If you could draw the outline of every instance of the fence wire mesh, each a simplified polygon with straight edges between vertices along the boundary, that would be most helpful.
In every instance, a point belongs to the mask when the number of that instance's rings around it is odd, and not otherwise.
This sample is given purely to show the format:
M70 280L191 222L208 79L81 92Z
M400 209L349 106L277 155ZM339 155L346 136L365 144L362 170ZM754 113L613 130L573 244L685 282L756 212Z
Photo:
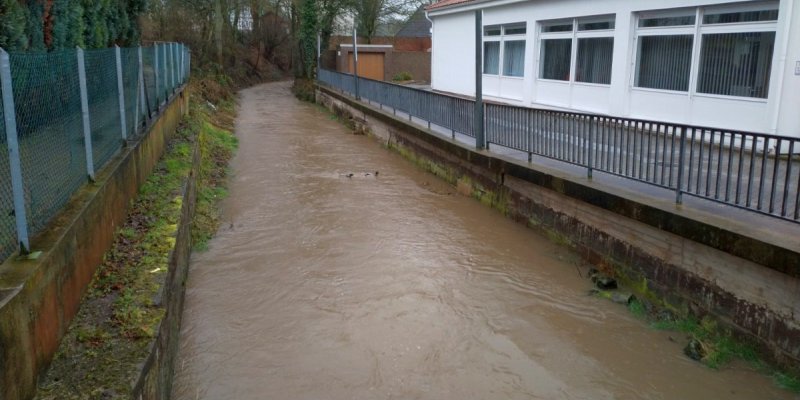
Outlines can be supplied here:
M156 80L156 67L155 63L156 57L156 48L154 47L142 48L143 73L146 96L145 95L147 111L150 114L158 109L158 103Z
M158 82L159 83L158 90L158 103L159 105L164 101L167 96L168 79L167 74L167 58L166 45L162 44L157 45L158 51L158 75L159 73Z
M21 195L25 204L29 235L40 233L80 187L87 183L88 173L78 56L76 49L48 53L9 53L10 72L16 123L23 188ZM91 144L94 171L100 171L123 147L122 117L125 121L127 139L135 139L141 136L149 118L154 117L159 105L183 83L179 74L165 81L163 77L167 68L180 68L174 60L168 65L163 57L169 47L177 54L186 51L185 47L161 45L159 89L155 87L156 52L154 47L142 47L141 80L139 48L120 49L121 72L118 76L116 48L83 51ZM7 142L7 131L2 107L0 103L0 263L18 249L19 240L17 235L9 152ZM121 82L124 115L120 114L120 84ZM141 95L141 84L145 89L145 96Z
M16 233L10 173L9 158L5 128L4 114L2 104L0 104L0 260L3 260L16 250ZM0 98L2 98L2 88L0 88Z
M116 56L114 50L102 49L85 51L85 63L91 131L94 167L97 171L108 162L122 147L122 137L119 107L119 96L116 72Z
M10 55L21 162L26 191L25 199L29 212L29 221L32 233L39 231L69 199L73 192L86 182L87 172L81 112L81 102L77 60L75 51L61 51L44 54L14 53Z
M122 75L126 123L126 135L129 140L136 139L141 131L140 127L144 120L144 114L142 110L139 86L138 48L125 48L120 50L120 55L122 66ZM139 126L135 125L138 119Z

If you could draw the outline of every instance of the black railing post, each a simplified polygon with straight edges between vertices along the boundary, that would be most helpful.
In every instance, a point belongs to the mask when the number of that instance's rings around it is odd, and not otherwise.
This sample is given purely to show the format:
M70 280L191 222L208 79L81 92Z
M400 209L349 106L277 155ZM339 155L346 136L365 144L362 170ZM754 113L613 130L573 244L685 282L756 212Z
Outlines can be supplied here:
M432 115L433 113L431 108L432 106L432 97L429 93L425 93L427 118L427 129L430 130L431 128L431 121Z
M527 109L525 113L526 117L526 129L525 129L527 140L526 146L527 150L527 155L528 163L532 163L532 149L533 145L535 128L533 125L532 120L534 119L533 115L533 111Z
M457 117L457 109L458 103L454 97L449 97L451 104L451 121L450 125L451 129L451 138L455 140L455 132L456 134L455 125Z
M587 178L591 180L593 176L594 148L594 142L593 138L596 134L597 128L598 123L599 125L600 117L590 117L590 128L588 134L588 142L587 149L588 153L587 158Z
M686 134L687 129L686 125L681 127L680 146L679 150L678 173L676 185L676 204L682 204L682 189L683 173L685 160L685 156Z
M483 149L486 147L484 121L484 107L482 97L482 49L483 45L482 40L482 10L475 10L475 75L475 127L476 149Z

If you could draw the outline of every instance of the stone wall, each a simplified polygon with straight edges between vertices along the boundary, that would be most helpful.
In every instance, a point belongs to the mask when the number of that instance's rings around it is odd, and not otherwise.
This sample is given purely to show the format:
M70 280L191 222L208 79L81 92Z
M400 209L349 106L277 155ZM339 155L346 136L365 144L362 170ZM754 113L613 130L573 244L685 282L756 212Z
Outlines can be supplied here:
M396 74L403 72L409 72L413 80L418 81L430 82L431 76L431 52L399 51L395 50L387 55L385 75L385 80L391 81Z

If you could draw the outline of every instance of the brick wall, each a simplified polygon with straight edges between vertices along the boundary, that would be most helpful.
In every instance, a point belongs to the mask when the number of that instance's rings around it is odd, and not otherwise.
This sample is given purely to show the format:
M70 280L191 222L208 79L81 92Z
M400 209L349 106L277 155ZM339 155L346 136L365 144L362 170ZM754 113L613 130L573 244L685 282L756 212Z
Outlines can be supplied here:
M386 55L388 56L385 64L385 79L389 81L397 74L401 72L409 72L414 80L419 81L430 82L431 76L431 52L407 51L395 51Z

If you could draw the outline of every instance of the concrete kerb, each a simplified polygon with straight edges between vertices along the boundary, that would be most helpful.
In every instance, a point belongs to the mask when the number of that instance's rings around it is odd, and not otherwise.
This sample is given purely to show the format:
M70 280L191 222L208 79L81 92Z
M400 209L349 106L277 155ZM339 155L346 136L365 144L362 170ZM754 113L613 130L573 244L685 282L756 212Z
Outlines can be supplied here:
M590 263L614 270L624 279L666 302L698 316L711 314L738 335L752 339L777 361L796 366L800 358L800 295L800 258L797 247L754 238L721 224L717 226L705 216L695 218L690 211L676 209L674 204L653 202L612 193L594 182L572 178L566 174L474 149L448 138L438 136L393 115L370 107L323 86L318 86L317 97L320 102L339 113L351 115L353 124L367 126L359 129L376 131L381 141L422 166L437 165L431 172L445 171L443 178L458 184L459 191L478 198L519 222L559 239L575 249Z
M115 231L125 221L130 203L154 168L164 151L167 142L175 131L182 117L188 110L188 94L182 86L171 98L160 107L159 116L148 123L141 138L128 144L96 177L95 182L86 185L73 196L67 205L49 224L48 229L32 239L32 250L42 252L38 259L32 260L10 258L0 265L0 375L0 400L31 399L35 392L38 379L43 375L72 319L79 308L81 299L105 253L113 242Z

